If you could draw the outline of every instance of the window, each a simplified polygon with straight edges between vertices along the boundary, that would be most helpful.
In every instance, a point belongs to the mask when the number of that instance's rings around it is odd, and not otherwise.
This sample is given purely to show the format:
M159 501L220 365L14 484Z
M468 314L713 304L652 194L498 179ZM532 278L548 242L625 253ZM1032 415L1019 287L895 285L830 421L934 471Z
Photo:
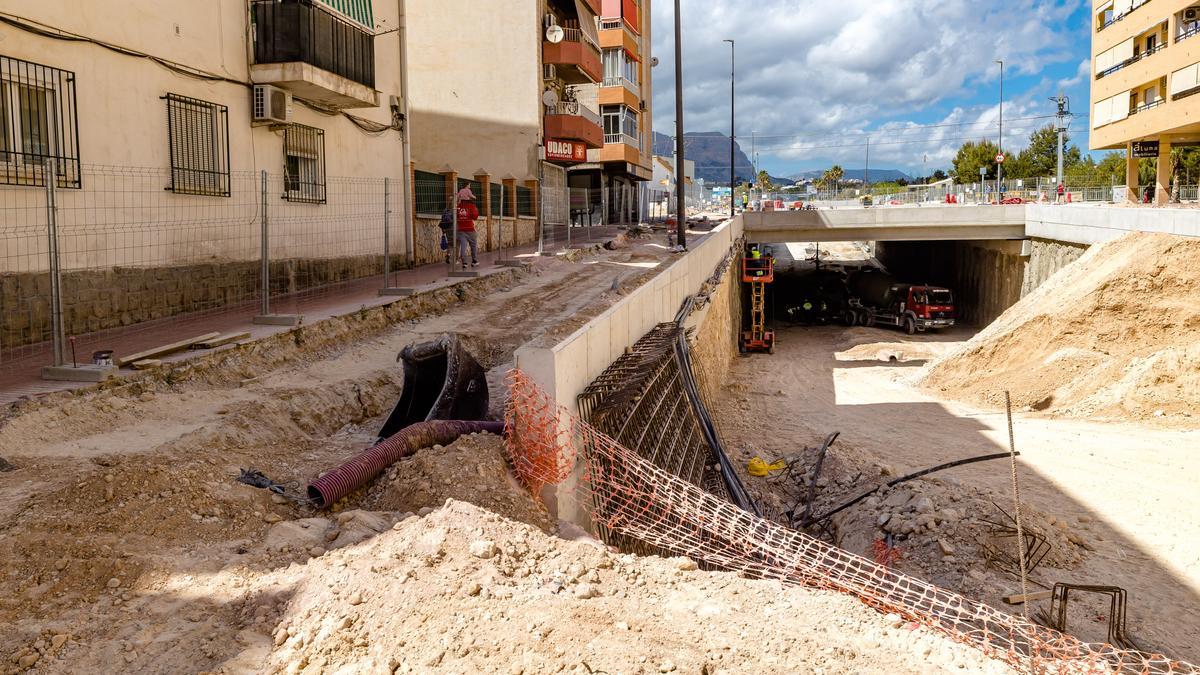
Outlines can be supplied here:
M58 187L81 188L78 147L74 73L26 61L0 56L0 184L42 186L46 185L46 165L48 160L53 160Z
M628 139L621 139L622 134L636 141L639 136L638 113L623 105L602 106L602 113L606 143L616 143L627 142Z
M229 143L228 138L228 107L175 94L169 94L163 97L167 102L171 179L171 184L166 188L174 193L230 197Z
M284 190L283 199L293 202L320 204L326 202L324 130L299 124L290 124L285 127L284 137L285 157Z

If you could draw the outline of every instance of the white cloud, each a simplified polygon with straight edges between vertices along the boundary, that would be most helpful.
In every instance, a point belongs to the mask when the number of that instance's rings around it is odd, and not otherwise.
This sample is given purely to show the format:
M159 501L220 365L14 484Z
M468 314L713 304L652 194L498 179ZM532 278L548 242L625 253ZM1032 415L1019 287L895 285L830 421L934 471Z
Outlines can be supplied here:
M875 120L915 113L967 94L977 85L993 86L999 75L994 60L1004 58L1007 75L1038 74L1046 65L1072 61L1079 56L1070 47L1077 28L1069 19L1085 0L838 0L759 0L753 4L735 0L682 0L687 128L691 130L729 130L729 46L721 41L729 37L738 40L738 134L747 153L751 129L769 137L760 148L790 160L825 158L861 167L867 129L876 130ZM943 165L962 136L993 131L998 109L981 106L972 110L955 109L941 124L967 124L901 132L907 125L884 125L900 139L930 139L925 144L888 145L872 134L872 165L896 162L910 167L928 152L930 164ZM673 8L672 0L654 0L654 52L662 62L655 70L655 128L671 128L674 119ZM1006 104L1005 118L1018 118L1046 108L1040 100Z

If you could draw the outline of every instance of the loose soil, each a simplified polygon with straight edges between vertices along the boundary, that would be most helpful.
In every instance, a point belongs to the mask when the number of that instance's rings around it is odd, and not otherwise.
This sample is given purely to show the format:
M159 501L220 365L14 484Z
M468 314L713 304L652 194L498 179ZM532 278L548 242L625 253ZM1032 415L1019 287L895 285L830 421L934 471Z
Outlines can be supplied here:
M1017 304L955 352L935 363L921 384L938 395L990 407L1004 406L1003 392L1008 390L1017 407L1069 416L1121 420L1157 420L1177 426L1200 427L1200 369L1200 240L1169 235L1136 233L1094 248Z
M541 335L569 333L652 273L645 263L667 259L663 247L636 243L630 250L585 254L576 261L540 261L531 270L410 305L338 319L150 377L14 406L0 424L0 454L16 467L0 475L0 536L4 564L0 592L0 672L162 672L529 672L1007 672L1007 667L898 618L877 614L848 597L702 572L689 560L638 559L610 552L574 528L555 523L508 474L499 438L480 434L416 453L323 514L233 481L241 468L258 468L296 492L312 477L368 446L400 392L401 374L394 357L407 344L456 332L489 370L494 413L503 406L502 378L518 346Z
M925 361L959 349L973 336L966 330L909 337L886 328L788 328L779 332L776 354L735 358L723 394L714 409L724 437L749 487L777 520L804 502L805 487L816 459L815 449L829 432L841 431L818 478L814 513L820 514L894 478L948 461L1008 451L1007 425L1004 415L944 400L914 385ZM1200 602L1200 522L1177 516L1200 508L1200 494L1189 482L1200 468L1200 432L1051 417L1042 413L1018 412L1014 422L1025 524L1053 547L1033 576L1033 591L1061 582L1122 586L1129 591L1128 629L1144 647L1192 661L1200 658L1200 621L1194 611ZM890 537L899 558L892 563L898 569L1014 613L1020 609L1001 604L1000 597L1021 590L1016 577L987 562L985 545L1013 552L1013 541L995 537L993 522L1006 522L999 508L1014 512L1009 461L1001 460L956 468L886 490L833 518L827 536L852 552L873 558ZM1107 628L1106 608L1084 602L1069 620L1068 630L1086 641L1103 641ZM747 475L745 465L755 455L771 463L780 457L794 462L791 469L764 479ZM1038 602L1032 610L1047 610L1049 602Z

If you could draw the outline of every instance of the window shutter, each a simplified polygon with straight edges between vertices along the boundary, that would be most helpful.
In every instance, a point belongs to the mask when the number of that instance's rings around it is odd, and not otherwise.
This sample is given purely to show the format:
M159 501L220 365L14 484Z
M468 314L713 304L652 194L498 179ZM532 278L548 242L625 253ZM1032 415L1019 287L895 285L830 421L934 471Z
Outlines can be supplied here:
M1171 95L1176 95L1194 88L1198 86L1200 77L1200 64L1192 64L1171 74L1170 91Z

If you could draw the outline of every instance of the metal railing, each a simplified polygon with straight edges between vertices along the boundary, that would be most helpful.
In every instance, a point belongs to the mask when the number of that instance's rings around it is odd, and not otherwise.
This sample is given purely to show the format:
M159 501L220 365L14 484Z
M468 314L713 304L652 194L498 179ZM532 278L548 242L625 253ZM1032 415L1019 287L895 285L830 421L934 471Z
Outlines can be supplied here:
M257 64L304 62L373 88L375 83L374 35L310 0L251 0L253 26L254 60Z
M623 76L605 77L602 82L602 87L623 87L635 95L640 95L639 87L637 83Z
M1140 112L1155 108L1161 106L1166 102L1166 98L1161 98L1154 101L1148 102L1131 108L1130 113L1131 116L1139 113Z
M1135 4L1126 12L1120 15L1115 16L1107 22L1100 26L1097 30L1097 32L1102 31L1108 27L1124 19L1132 14L1142 6L1146 4L1150 0L1140 0L1142 1Z
M602 125L602 121L599 113L588 108L577 101L561 101L552 106L546 106L546 115L565 115L581 117L598 126Z
M1192 27L1185 30L1176 35L1175 40L1176 43L1180 42L1198 34L1200 34L1200 23L1195 23Z
M1167 48L1168 43L1164 41L1152 48L1134 55L1134 56L1108 69L1097 74L1097 79L1101 79L1109 75L1119 71Z
M641 141L639 137L630 135L626 133L611 134L605 133L605 144L622 144L641 149Z
M569 28L563 28L564 34L563 41L567 42L580 43L588 45L598 52L601 52L600 47L589 35L579 28Z

